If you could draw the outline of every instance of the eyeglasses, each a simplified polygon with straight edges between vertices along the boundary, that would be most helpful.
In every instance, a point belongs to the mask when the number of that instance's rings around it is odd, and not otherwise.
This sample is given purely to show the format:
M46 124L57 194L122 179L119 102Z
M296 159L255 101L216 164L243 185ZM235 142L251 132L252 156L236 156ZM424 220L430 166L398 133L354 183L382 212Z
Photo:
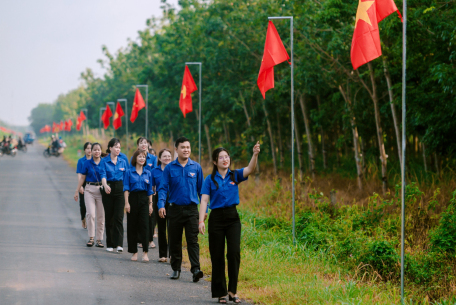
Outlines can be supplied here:
M225 156L219 156L219 158L217 159L222 160L229 160L230 158L231 157L227 155Z

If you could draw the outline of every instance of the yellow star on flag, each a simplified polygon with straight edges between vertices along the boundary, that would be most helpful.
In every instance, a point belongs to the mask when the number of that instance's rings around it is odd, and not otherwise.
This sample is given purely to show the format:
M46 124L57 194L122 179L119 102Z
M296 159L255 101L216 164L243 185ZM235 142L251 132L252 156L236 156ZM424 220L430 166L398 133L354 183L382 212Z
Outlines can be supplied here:
M187 92L186 87L187 86L183 85L183 90L182 88L181 94L183 94L183 97L185 100L186 96L186 90Z
M356 29L357 24L360 19L372 26L367 10L376 2L374 1L364 1L359 0L359 3L356 16L355 27Z
M114 120L118 118L119 116L117 112L116 112L114 116Z

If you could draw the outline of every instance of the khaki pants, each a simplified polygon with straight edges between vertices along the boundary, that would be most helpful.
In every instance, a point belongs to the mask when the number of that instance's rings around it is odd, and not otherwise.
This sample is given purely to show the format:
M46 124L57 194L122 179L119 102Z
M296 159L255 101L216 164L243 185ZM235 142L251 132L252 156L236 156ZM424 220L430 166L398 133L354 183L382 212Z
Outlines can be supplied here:
M98 186L90 185L86 185L84 195L85 202L87 214L86 215L86 219L89 238L91 237L95 237L95 227L96 229L96 236L95 240L102 240L104 231L105 215L104 209L102 201L102 196ZM95 223L95 218L96 220L96 226Z

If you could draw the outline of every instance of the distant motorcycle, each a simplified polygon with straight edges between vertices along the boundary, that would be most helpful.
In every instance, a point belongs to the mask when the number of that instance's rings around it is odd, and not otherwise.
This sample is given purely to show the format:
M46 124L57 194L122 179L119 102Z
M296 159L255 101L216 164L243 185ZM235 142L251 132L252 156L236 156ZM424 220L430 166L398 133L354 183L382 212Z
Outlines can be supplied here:
M25 153L27 152L27 146L25 145L21 145L23 146L19 146L17 147L19 151L21 151Z
M45 158L48 158L52 156L59 157L63 151L61 152L62 149L58 149L57 151L53 151L51 146L52 145L48 146L48 148L44 150L43 154Z

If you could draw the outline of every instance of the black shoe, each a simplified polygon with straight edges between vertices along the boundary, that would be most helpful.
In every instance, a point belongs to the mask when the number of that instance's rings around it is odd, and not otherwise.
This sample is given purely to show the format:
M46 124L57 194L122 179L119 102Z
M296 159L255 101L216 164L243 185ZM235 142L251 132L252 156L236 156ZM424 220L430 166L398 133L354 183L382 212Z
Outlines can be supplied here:
M170 279L174 279L175 280L179 279L180 275L181 272L179 271L173 271L172 276L171 275Z
M193 282L198 282L200 278L204 277L203 276L203 272L200 270L198 269L194 271L193 274Z

